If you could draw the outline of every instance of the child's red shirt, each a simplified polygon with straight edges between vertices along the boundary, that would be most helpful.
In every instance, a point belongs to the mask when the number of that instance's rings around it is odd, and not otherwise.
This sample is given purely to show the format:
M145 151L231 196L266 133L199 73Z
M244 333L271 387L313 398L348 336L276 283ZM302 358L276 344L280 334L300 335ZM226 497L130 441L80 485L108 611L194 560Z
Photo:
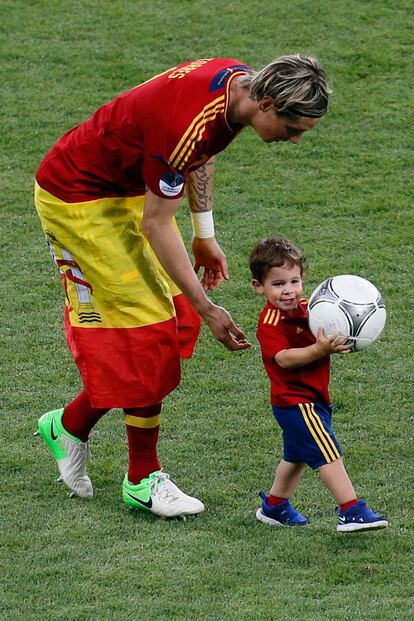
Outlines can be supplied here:
M327 356L312 363L301 367L288 369L280 367L275 360L275 355L280 351L291 348L300 348L308 346L317 341L311 332L308 325L308 317L307 300L301 300L297 308L291 314L286 314L270 303L266 304L261 314L258 325L257 336L261 347L263 360L266 372L271 382L271 404L278 407L290 407L299 403L316 402L321 402L327 405L331 403L329 395L330 363L330 358Z

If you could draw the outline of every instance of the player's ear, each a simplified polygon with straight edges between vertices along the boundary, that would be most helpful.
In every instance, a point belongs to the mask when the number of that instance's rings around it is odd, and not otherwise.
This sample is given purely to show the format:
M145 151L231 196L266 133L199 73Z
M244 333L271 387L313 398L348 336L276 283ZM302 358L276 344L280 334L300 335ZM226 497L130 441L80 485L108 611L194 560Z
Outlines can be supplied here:
M259 101L259 107L261 111L266 112L274 106L274 103L271 97L267 96L263 96Z
M257 295L262 295L264 294L263 285L256 279L252 279L251 283Z

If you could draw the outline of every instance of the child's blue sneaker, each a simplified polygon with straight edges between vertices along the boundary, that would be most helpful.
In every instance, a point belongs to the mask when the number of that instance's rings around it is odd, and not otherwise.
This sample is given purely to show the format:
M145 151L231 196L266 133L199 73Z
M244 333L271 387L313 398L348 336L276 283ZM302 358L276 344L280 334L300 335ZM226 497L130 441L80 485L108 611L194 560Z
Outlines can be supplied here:
M276 526L303 526L308 524L308 519L293 508L288 499L279 505L269 505L267 502L267 497L262 491L258 493L262 500L262 507L256 512L256 516L259 521Z
M360 499L357 503L344 512L339 507L336 509L338 516L337 532L352 532L373 529L378 529L388 527L388 522L386 518L374 512L369 508L364 500Z

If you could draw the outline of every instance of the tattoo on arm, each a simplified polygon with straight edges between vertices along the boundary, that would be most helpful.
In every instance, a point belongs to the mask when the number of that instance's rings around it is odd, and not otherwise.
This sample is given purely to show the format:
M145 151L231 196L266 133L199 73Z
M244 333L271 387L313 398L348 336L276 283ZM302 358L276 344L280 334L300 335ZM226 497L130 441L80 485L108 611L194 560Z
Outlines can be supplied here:
M192 172L189 176L187 184L187 193L191 209L194 212L201 212L210 211L212 208L212 181L214 166L214 160L212 158L204 164Z

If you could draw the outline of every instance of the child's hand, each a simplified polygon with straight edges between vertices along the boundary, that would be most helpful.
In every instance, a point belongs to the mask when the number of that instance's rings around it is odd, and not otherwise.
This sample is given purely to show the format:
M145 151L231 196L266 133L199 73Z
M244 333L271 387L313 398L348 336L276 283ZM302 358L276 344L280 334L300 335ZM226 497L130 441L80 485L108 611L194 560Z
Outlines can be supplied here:
M320 327L317 333L317 345L324 354L325 355L336 353L340 353L342 354L351 352L352 343L347 343L348 337L339 335L339 333L335 332L331 335L327 336L325 332L324 328Z

